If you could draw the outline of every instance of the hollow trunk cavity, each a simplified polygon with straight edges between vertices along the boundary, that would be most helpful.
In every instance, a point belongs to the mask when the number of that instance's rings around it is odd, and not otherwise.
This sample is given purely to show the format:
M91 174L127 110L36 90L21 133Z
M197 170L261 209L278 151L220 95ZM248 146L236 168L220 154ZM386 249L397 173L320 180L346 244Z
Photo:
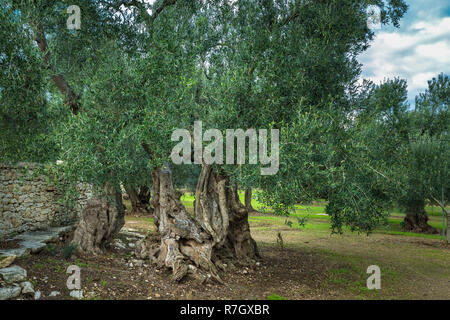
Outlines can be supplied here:
M131 204L132 209L131 213L134 214L146 214L150 212L149 207L149 203L150 193L148 188L144 186L145 187L140 187L138 191L134 187L128 186L126 186L125 189L129 197Z

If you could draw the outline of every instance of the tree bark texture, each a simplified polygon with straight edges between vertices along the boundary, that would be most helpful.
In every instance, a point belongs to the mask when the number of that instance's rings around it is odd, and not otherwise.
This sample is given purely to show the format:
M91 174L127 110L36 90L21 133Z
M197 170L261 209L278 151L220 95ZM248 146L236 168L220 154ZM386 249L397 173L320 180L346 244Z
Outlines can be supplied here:
M256 243L251 236L248 221L248 211L239 200L236 187L230 184L229 177L215 173L211 166L204 165L199 178L196 193L196 198L193 217L187 212L172 184L172 179L170 170L156 169L152 171L154 219L161 240L155 242L155 237L145 239L139 242L136 247L136 255L141 258L149 258L158 265L169 267L173 273L173 280L178 281L190 274L203 281L211 279L222 282L218 270L224 270L228 266L253 264L259 256Z
M106 193L102 197L90 199L81 213L80 219L74 233L72 244L76 245L79 250L91 254L102 254L105 246L111 242L118 234L125 222L124 217L124 208L122 202L122 197L120 192L109 186L105 188Z
M422 202L415 202L407 206L406 212L406 216L404 219L405 230L415 232L434 234L439 233L437 230L428 224L429 219L427 214L425 210L425 203L421 201Z

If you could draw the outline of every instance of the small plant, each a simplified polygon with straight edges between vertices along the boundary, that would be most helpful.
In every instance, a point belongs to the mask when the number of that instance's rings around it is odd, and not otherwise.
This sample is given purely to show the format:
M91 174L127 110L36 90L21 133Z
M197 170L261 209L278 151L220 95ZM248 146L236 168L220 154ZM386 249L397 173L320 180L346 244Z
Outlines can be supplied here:
M267 296L267 300L286 300L286 298L282 296L276 294L272 294L272 295Z
M35 263L33 267L34 268L41 270L45 267L44 266L42 263Z
M277 237L277 242L281 249L284 249L284 242L282 237L281 232L278 232Z
M46 250L50 255L55 256L56 252L56 249L54 245L52 244L47 244L45 248L46 248Z
M51 258L47 258L46 261L47 263L52 264L56 264L57 262L57 261Z
M75 263L78 267L83 268L87 268L91 267L91 264L82 262L81 261L80 259L76 259Z
M76 245L69 243L64 247L63 254L63 258L67 260L75 253L77 248Z
M57 265L55 268L56 273L60 273L62 270L62 265Z

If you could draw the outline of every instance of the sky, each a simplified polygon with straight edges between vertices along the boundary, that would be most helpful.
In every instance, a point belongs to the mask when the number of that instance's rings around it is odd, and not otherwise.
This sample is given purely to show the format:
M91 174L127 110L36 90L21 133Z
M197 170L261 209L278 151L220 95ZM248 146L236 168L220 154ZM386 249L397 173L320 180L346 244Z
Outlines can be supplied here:
M400 22L400 27L384 26L375 31L375 38L370 48L358 58L359 62L363 64L362 73L362 78L369 79L378 84L386 78L400 77L408 81L408 100L411 106L414 106L415 96L427 88L427 81L441 73L450 74L450 0L405 0L409 6L408 11Z

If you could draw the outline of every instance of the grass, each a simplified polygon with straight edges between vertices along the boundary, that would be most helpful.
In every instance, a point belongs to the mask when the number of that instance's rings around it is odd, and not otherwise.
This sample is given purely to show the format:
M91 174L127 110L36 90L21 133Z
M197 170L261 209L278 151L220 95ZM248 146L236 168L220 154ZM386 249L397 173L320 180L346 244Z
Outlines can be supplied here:
M33 267L37 269L42 270L44 267L45 266L41 263L35 263Z
M318 200L313 203L308 205L300 204L295 205L295 211L291 213L291 217L308 218L308 220L317 219L329 221L330 217L325 213L326 201L322 200ZM378 231L390 234L399 234L400 228L393 227L400 224L403 220L405 216L404 212L398 208L393 208L390 213L389 224L392 228L382 228ZM430 218L429 224L435 228L442 230L442 210L436 206L426 206L425 208ZM181 198L182 203L187 208L193 208L193 204L196 196L190 192L185 192ZM266 213L270 213L271 210L257 200L255 195L252 200L252 205L255 210ZM243 190L239 192L239 197L242 203L244 203L245 194ZM127 210L131 210L131 205L130 201L124 201ZM408 235L415 236L409 233L404 234ZM152 219L143 217L142 219ZM432 236L431 238L436 238L436 236Z
M406 215L397 209L391 211L387 225L378 227L369 235L352 232L348 227L343 227L343 234L331 234L331 217L325 214L326 202L322 201L308 205L300 204L295 206L295 211L288 217L275 216L269 213L250 215L249 222L252 235L259 245L277 247L277 235L279 231L282 235L285 247L307 255L320 256L326 268L326 280L320 282L320 290L324 290L328 298L373 299L450 299L449 281L450 277L450 251L441 241L442 236L408 232L403 231L401 224ZM382 271L381 290L369 290L366 285L367 269L371 265L378 265ZM128 226L144 229L153 228L153 219L149 217L126 217ZM430 216L429 224L437 229L442 230L442 220L439 208L429 206L425 208ZM268 292L263 296L270 300L290 299L292 297L277 289L271 289L277 293ZM180 198L188 210L192 211L194 198L193 193L186 193ZM253 198L252 204L255 209L265 208ZM307 218L306 224L302 226L298 224L297 218ZM245 193L240 192L241 202ZM314 290L306 286L306 292Z
M330 216L325 214L326 203L323 199L310 205L299 204L295 205L295 212L291 213L290 217L303 218L308 218L305 226L306 230L311 229L329 229L330 225ZM429 235L402 231L401 224L405 216L405 215L400 209L394 208L390 213L387 226L382 226L376 229L375 232L379 233L395 235L401 235L432 239L440 239L440 235ZM436 206L426 206L426 210L430 218L429 223L432 227L442 231L442 212L440 208ZM188 208L193 208L193 204L195 197L193 193L185 192L181 198L182 203ZM258 211L270 213L270 208L268 208L261 203L253 196L252 205ZM239 191L239 198L243 204L245 196L244 191ZM273 216L264 216L260 219L275 220L278 219ZM344 232L349 232L349 228L344 228ZM323 221L326 225L322 225Z
M193 203L195 199L195 195L194 194L189 192L185 192L181 198L181 200L184 206L188 208L193 208Z
M270 214L270 208L267 208L254 197L252 198L252 207L259 211L268 214L266 215L256 216L250 217L250 221L256 222L262 220L268 223L281 220L285 223L292 224L293 227L304 231L319 230L330 232L331 228L330 217L325 213L326 201L322 200L317 201L309 205L301 204L295 205L295 211L291 213L289 217L277 217ZM388 221L388 225L380 226L374 230L374 234L383 234L401 236L407 236L428 239L441 239L443 236L409 232L402 230L402 225L405 215L400 209L394 208L391 212ZM425 206L430 219L428 224L442 232L442 214L439 207L433 206ZM183 205L190 211L192 211L195 198L194 194L186 191L181 198ZM149 223L153 224L153 217L135 217L132 219L145 225ZM241 202L244 202L245 192L240 190L239 195ZM299 225L297 219L306 219L306 223L302 226ZM260 231L271 227L270 226L263 225L256 228ZM344 226L343 233L351 233L350 228ZM125 206L131 210L131 205L129 201L124 201ZM135 226L139 229L139 225Z
M75 261L75 265L76 265L81 268L88 268L92 266L88 263L81 262L80 259L76 259Z
M258 242L271 243L276 243L276 233L281 231L286 247L298 249L325 256L331 265L337 265L328 270L328 281L321 284L326 291L335 290L347 292L352 298L364 299L393 298L404 297L405 299L423 297L422 294L434 294L419 291L422 290L431 291L432 283L442 289L440 297L450 298L450 291L447 286L450 278L450 251L439 247L440 241L431 236L401 232L393 234L377 230L370 236L354 233L344 229L344 235L330 235L329 222L324 219L318 219L310 220L306 227L298 229L288 228L281 217L251 216L249 220L252 233ZM365 282L368 276L365 271L369 265L379 265L382 272L382 295L376 290L367 290ZM426 244L422 244L420 238L428 238ZM414 287L419 285L421 289Z
M267 295L267 300L286 300L288 299L284 297L276 294L272 294L268 296Z
M439 236L405 232L401 231L400 223L405 215L395 211L389 219L389 225L377 229L370 235L355 233L344 227L344 234L330 234L330 216L321 215L325 208L323 203L313 206L315 213L309 213L309 218L305 226L300 227L295 218L307 216L306 210L307 206L298 206L296 213L289 217L283 217L266 214L249 215L249 223L253 238L257 241L258 246L278 248L277 239L278 231L282 234L285 248L299 255L300 261L309 256L319 257L317 266L324 269L324 279L295 283L302 287L298 290L307 294L320 294L319 298L340 299L450 299L449 281L450 277L450 250L442 244ZM381 270L381 290L369 290L366 285L366 281L369 276L366 269L371 265L378 265ZM146 217L127 217L127 225L133 228L148 229L153 228L153 219ZM291 295L284 291L282 286L273 288L263 296L270 300L292 299ZM193 195L185 195L182 200L187 203L187 207L192 208ZM441 217L430 216L431 225L436 225ZM292 221L293 227L287 226L286 221ZM270 275L267 279L270 284Z
M345 297L360 299L370 299L427 298L431 296L440 299L450 299L450 290L448 286L450 275L450 255L448 250L438 247L443 236L408 232L403 231L401 224L406 215L397 209L392 210L386 226L380 226L369 236L352 232L348 227L343 227L343 235L334 235L330 234L331 221L329 216L325 214L325 203L310 205L297 205L293 214L289 217L281 217L270 215L249 216L252 233L257 241L270 242L274 243L276 239L276 233L281 231L286 247L306 249L325 255L329 261L339 266L328 269L328 280L320 285L326 290L337 290L341 296L345 291ZM380 266L382 273L382 290L369 290L365 282L368 276L366 272L367 267L372 264ZM429 214L429 224L442 231L442 219L438 207L426 207ZM297 218L309 218L304 226L300 226L295 222ZM433 293L431 289L435 285L440 293ZM293 229L287 225L286 221L292 221ZM421 241L430 241L424 246Z

